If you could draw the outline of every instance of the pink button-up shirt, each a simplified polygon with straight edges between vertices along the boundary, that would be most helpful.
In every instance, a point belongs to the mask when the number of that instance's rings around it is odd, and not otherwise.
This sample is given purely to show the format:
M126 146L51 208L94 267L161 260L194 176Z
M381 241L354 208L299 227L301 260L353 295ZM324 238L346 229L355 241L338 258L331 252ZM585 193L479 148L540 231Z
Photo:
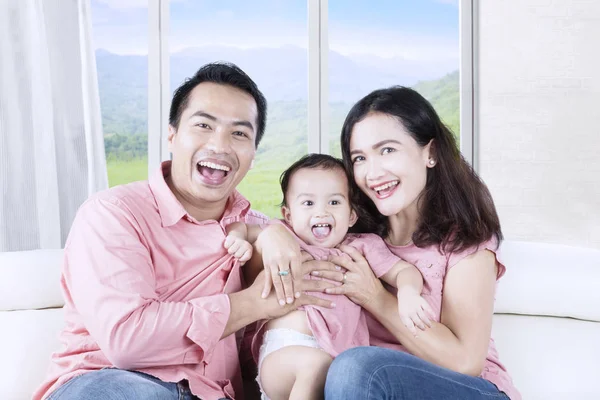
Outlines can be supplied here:
M225 225L239 221L254 224L265 224L268 218L251 210L249 202L237 191L230 196L224 214L220 220L197 221L187 213L166 184L165 179L170 173L170 162L165 162L150 180L116 187L98 194L82 205L76 217L66 244L61 282L65 303L65 326L61 334L62 349L53 354L48 378L34 395L34 400L44 398L71 378L84 373L108 367L137 370L171 383L187 379L192 392L203 400L243 397L236 334L221 339L230 313L229 293L242 289L239 265L224 249Z
M422 296L429 304L435 314L435 321L440 323L441 317L442 297L445 277L448 271L466 257L480 250L488 250L496 254L498 266L498 280L504 274L506 269L497 256L498 244L496 240L491 240L478 246L473 247L459 253L441 254L436 246L420 248L413 244L406 246L396 246L388 245L391 251L398 256L417 267L423 276L424 284ZM490 381L509 396L510 400L520 400L521 396L515 387L505 367L500 361L493 339L490 338L487 357L481 377ZM391 333L368 313L368 320L371 345L407 351Z

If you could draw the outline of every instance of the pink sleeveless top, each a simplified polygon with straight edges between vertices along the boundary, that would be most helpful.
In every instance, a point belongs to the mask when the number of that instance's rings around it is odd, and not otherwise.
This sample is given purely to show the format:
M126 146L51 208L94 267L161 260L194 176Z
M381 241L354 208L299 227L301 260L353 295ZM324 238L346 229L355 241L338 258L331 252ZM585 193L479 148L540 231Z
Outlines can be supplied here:
M424 248L418 248L413 244L406 246L398 246L388 245L389 249L400 258L415 265L423 275L424 285L422 296L428 302L435 314L437 322L440 322L443 286L446 273L461 260L477 251L487 249L495 254L498 265L498 279L505 273L505 267L500 261L497 253L498 247L497 241L494 239L475 247L470 248L460 253L441 254L436 246ZM487 357L481 377L493 383L513 400L520 400L521 396L515 387L506 369L499 360L499 356L495 346L494 340L490 338ZM406 350L391 333L369 314L367 312L367 318L370 336L370 344L374 346L383 347L405 351Z

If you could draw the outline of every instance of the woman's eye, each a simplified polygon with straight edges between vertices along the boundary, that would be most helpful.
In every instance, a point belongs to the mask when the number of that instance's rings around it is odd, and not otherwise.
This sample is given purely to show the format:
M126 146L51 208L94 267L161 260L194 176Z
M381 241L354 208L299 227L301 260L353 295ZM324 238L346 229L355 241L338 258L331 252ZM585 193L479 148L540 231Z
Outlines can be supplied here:
M357 162L364 161L364 156L358 156L356 157L352 160L352 162L353 164Z
M388 147L386 147L382 149L381 153L383 154L387 154L395 151L395 149Z

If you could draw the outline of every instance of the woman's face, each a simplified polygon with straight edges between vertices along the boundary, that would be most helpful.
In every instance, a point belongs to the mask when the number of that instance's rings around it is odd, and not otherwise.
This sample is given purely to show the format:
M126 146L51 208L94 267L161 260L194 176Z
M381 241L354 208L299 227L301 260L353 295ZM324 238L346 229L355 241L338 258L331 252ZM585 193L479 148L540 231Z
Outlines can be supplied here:
M397 118L384 113L371 113L353 127L350 143L350 154L356 183L363 192L372 200L381 214L387 216L395 215L401 212L417 212L417 200L425 187L427 176L427 168L434 166L430 162L430 150L431 142L423 147L417 143Z

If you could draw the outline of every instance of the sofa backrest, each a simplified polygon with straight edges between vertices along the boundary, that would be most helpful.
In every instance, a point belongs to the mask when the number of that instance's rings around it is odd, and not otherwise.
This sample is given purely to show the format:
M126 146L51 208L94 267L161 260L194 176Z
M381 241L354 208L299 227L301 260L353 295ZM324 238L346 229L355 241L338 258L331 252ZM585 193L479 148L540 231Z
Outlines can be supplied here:
M600 371L600 251L566 246L512 241L504 241L499 257L507 267L507 274L500 280L496 300L493 333L502 361L510 372L524 399L563 400L600 399L600 387L597 383ZM58 335L63 325L62 300L59 283L62 258L62 250L38 250L29 252L0 253L0 327L0 353L3 358L0 368L0 399L14 400L31 398L31 394L43 380L49 363L50 354L59 347Z

